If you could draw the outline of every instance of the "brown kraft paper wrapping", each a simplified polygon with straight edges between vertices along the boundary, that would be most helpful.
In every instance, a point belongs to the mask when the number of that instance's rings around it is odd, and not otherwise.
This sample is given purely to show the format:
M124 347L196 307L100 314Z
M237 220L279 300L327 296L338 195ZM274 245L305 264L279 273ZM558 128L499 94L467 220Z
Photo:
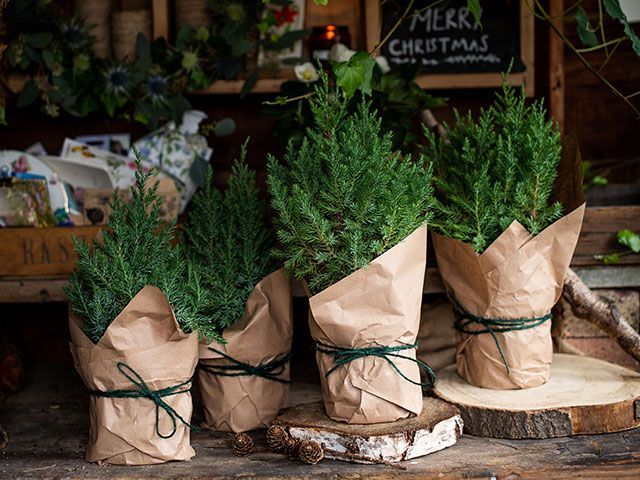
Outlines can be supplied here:
M516 220L480 255L468 244L436 234L432 235L439 271L446 286L457 302L468 312L479 317L505 319L541 317L549 313L561 295L565 276L578 240L585 208L584 204L558 220L536 236L532 235ZM548 382L552 357L551 321L529 329L495 333L510 371L509 375L494 339L489 333L475 335L457 332L456 361L458 374L472 385L494 389L514 389L538 386ZM476 324L473 328L484 328Z
M416 230L403 241L358 270L311 297L309 323L312 336L317 343L343 348L385 347L414 344L418 333L426 262L426 240L427 230L426 226ZM421 387L402 378L384 358L369 356L356 359L325 376L335 363L332 356L317 351L316 356L319 369L324 403L327 415L337 421L359 424L390 422L421 413L423 403ZM389 357L406 376L416 382L420 382L420 371L416 362L404 359ZM397 353L416 359L416 349L407 349Z
M244 316L225 330L223 335L228 344L211 343L210 346L237 360L253 366L264 364L283 357L290 353L293 331L291 305L291 291L290 280L285 274L284 270L280 269L266 277L258 283L247 301ZM206 427L221 431L240 432L267 427L280 410L288 405L289 384L253 375L231 376L215 375L200 367L198 371L198 379L203 401ZM232 363L219 354L208 349L208 345L200 344L199 349L200 362L205 366L227 365ZM290 368L288 362L277 377L288 381L290 377Z
M105 392L114 390L138 388L118 370L118 362L125 363L138 373L152 391L178 385L191 379L197 363L198 343L196 335L183 333L178 325L165 295L155 286L145 286L130 302L114 320L98 343L94 344L81 330L81 320L70 315L71 349L76 368L88 390ZM90 437L85 459L90 462L134 465L155 464L175 460L186 460L196 455L190 444L190 429L176 418L176 433L169 438L161 438L156 431L156 404L148 398L108 398L90 395ZM161 397L163 401L176 411L186 422L190 422L192 411L191 392ZM158 429L162 435L169 435L174 427L170 417L161 407L158 412ZM189 388L188 384L180 390Z

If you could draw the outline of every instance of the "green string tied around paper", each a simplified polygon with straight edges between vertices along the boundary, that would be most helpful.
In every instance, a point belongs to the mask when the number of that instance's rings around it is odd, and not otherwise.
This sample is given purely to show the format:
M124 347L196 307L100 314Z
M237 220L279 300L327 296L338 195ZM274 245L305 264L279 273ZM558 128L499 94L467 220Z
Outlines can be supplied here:
M325 373L325 377L327 377L339 368L348 364L357 359L371 356L381 358L388 362L401 377L412 384L428 388L432 387L435 382L436 377L434 372L429 365L419 359L396 353L402 351L409 350L417 348L417 343L404 345L392 346L375 346L359 348L348 348L336 347L316 342L315 349L319 352L332 357L334 361L334 366ZM417 382L405 375L396 364L393 358L407 360L415 363L426 371L429 377L429 383Z
M154 403L156 408L155 417L155 429L158 436L164 439L168 439L175 435L177 428L177 420L192 430L199 431L199 428L193 426L183 418L176 410L163 400L163 398L189 392L192 382L192 378L176 385L156 390L152 390L146 383L142 377L130 366L122 362L117 362L117 369L137 388L129 389L121 389L102 391L94 390L90 390L89 393L94 396L106 398L145 398L150 400ZM162 434L159 429L159 417L161 409L165 411L172 423L172 428L170 434Z
M291 381L279 377L284 373L286 365L290 360L291 354L290 352L272 361L256 365L252 365L238 360L212 347L208 347L209 350L220 355L231 363L226 365L211 365L200 363L200 368L211 375L236 377L237 376L256 376L277 382L287 384Z
M496 334L499 333L531 329L543 324L552 318L551 313L538 317L524 317L508 319L500 318L489 318L477 316L464 309L455 296L450 290L448 295L454 305L454 313L455 317L454 328L459 331L471 335L479 335L489 333L493 338L507 373L510 374L510 369L502 348ZM483 327L478 330L477 325Z

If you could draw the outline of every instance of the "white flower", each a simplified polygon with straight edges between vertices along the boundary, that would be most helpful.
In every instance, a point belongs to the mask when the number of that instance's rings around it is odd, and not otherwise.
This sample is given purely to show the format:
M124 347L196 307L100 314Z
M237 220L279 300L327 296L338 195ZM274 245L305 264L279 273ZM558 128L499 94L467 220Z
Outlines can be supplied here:
M391 70L388 61L384 56L381 55L375 58L375 59L378 66L382 72L384 74L388 73Z
M334 45L333 45L329 53L329 60L336 62L344 62L349 61L355 52L343 44L339 43Z
M295 74L297 79L302 82L307 83L311 83L317 81L319 77L316 69L310 61L300 65L295 66Z

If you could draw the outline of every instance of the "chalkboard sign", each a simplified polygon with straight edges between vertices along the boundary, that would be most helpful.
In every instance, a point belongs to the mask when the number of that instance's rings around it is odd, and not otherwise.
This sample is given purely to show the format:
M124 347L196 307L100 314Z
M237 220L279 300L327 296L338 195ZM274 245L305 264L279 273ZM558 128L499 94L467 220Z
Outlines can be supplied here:
M443 2L434 7L426 8L422 5L434 2L423 0L415 2L413 10L392 35L383 47L381 52L387 59L392 67L408 63L418 63L424 73L461 73L504 72L513 58L513 72L521 72L526 69L520 57L520 0L494 0L482 2L482 26L476 24L473 16L468 9L466 0L452 0ZM382 38L392 29L406 7L407 0L389 0L384 2L381 10Z

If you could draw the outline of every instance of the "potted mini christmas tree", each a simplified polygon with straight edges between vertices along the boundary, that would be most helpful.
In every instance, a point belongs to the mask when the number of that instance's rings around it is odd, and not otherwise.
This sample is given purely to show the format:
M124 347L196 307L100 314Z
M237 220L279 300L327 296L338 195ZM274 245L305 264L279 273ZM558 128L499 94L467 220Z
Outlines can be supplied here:
M150 464L191 458L195 453L190 445L191 381L197 362L197 337L192 332L208 320L200 309L201 299L208 294L201 286L197 272L187 271L178 249L172 246L175 223L164 224L160 216L161 200L157 193L158 183L151 184L152 173L146 173L138 160L135 186L131 188L131 202L123 202L114 194L108 224L101 230L101 238L90 243L75 239L78 260L66 291L70 301L71 349L77 370L90 393L90 439L86 454L86 460L118 464Z
M213 187L212 170L209 169L205 183L195 195L191 212L184 234L184 248L190 264L202 276L204 286L211 294L206 307L210 322L199 332L214 341L200 343L200 364L198 378L203 400L206 426L218 430L238 432L267 427L280 409L286 406L289 388L289 357L292 335L291 299L290 282L282 269L277 270L271 252L273 241L266 216L266 204L259 199L255 181L255 174L246 164L246 142L239 161L234 162L226 193Z
M456 360L458 373L472 385L500 389L528 388L543 384L548 380L552 355L550 311L562 292L563 280L577 242L584 212L584 205L563 217L562 206L550 200L560 158L560 135L553 123L546 119L546 111L539 101L527 106L525 94L507 85L505 80L494 105L482 111L477 120L457 115L455 126L445 126L445 135L439 139L425 129L429 142L426 154L435 163L434 180L436 191L432 236L439 269L455 311L458 335Z
M415 352L426 260L426 222L431 196L430 173L421 160L414 161L393 151L391 135L381 135L380 120L364 100L354 115L346 115L347 100L341 90L330 89L324 76L310 101L315 123L299 146L290 143L282 163L270 157L268 183L277 217L277 234L281 245L278 253L290 275L305 281L310 297L310 328L316 347L326 413L335 420L353 423L374 423L392 421L422 412L422 399L419 366Z

